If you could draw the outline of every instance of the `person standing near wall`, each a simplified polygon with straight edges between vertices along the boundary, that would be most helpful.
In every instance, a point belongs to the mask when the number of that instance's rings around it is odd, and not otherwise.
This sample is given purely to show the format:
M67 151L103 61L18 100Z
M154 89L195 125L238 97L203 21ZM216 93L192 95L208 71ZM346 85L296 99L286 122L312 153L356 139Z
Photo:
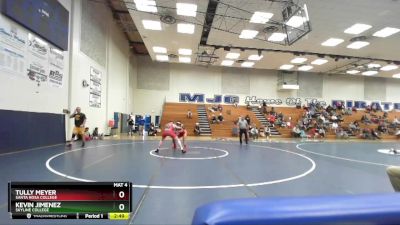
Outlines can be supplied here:
M85 130L86 116L81 112L81 108L79 107L77 107L74 112L70 117L70 118L74 118L74 122L75 126L73 130L72 138L71 139L67 145L68 146L70 147L72 144L72 142L76 135L81 138L82 142L82 145L80 146L84 147L85 145L85 141L84 134Z
M240 144L242 144L242 136L243 132L245 136L245 141L247 145L248 143L248 130L249 126L246 120L242 117L240 117L238 123L239 132L239 136Z
M135 121L134 122L133 116L134 115L130 114L128 119L127 120L128 127L129 131L128 132L128 136L133 136L133 133Z

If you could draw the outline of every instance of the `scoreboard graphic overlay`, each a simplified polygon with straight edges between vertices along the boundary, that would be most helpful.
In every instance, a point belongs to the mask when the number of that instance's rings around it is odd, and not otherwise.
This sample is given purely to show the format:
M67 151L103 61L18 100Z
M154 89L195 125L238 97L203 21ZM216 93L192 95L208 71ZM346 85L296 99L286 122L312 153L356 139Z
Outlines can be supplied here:
M122 220L127 220L132 210L132 182L11 182L8 184L9 200L8 209L11 214L11 219L99 219Z

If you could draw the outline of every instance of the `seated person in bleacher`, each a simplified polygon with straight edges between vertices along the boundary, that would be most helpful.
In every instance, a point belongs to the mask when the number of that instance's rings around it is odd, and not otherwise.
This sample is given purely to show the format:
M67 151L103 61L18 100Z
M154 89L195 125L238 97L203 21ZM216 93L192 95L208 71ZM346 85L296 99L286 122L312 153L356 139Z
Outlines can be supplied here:
M274 115L272 114L270 114L267 119L269 123L274 124L275 124L276 119Z
M190 109L188 109L187 114L187 118L190 119L192 118L192 113Z
M93 131L92 135L93 139L98 139L99 138L98 127L96 127Z
M196 123L194 129L194 134L196 135L200 135L201 133L199 125L199 123Z
M223 108L221 104L217 104L219 105L217 107L218 111L222 112L223 110Z
M396 126L400 124L400 122L397 117L396 115L392 123L392 124Z
M400 129L397 129L395 133L395 136L398 138L400 138Z
M378 132L385 133L387 133L388 129L384 122L380 122L380 125L379 123L377 130L378 128Z
M251 123L250 116L248 115L246 115L245 119L249 125L250 123L251 125L250 121Z
M292 130L292 133L293 137L300 137L301 131L299 127L300 126L294 126Z
M212 124L218 123L217 122L217 116L216 118L215 114L212 114L210 118L211 125Z
M157 130L154 125L154 123L151 123L148 131L148 136L156 136L157 134Z
M368 128L364 128L366 129L363 129L361 134L360 137L364 139L373 139L372 134L371 136L371 132Z
M361 119L362 122L368 124L372 123L371 122L371 120L366 116L368 115L364 114Z
M92 139L89 129L89 127L86 127L84 131L84 135L85 141L90 141Z
M256 124L253 124L253 125L250 131L250 136L254 139L252 140L258 139L258 136L259 132L256 126Z
M249 111L251 108L250 102L247 102L246 107Z
M347 108L344 113L346 115L352 115L352 109L351 108Z
M238 106L238 101L235 100L233 104L233 105L236 109Z
M217 119L219 120L216 122L221 123L224 121L224 117L223 117L222 113L220 113Z

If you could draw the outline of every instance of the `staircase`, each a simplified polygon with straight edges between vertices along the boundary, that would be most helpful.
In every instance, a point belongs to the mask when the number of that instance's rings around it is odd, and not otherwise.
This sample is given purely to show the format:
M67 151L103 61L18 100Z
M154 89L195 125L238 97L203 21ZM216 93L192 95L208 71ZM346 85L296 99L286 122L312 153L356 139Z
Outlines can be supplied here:
M252 111L256 117L261 123L263 125L266 127L268 126L269 127L271 132L271 136L274 136L281 135L278 130L269 123L265 117L259 110L257 107L252 107Z
M204 105L200 105L198 106L197 107L198 118L199 126L201 131L200 135L203 136L210 136L211 134L211 130L207 115L206 109Z

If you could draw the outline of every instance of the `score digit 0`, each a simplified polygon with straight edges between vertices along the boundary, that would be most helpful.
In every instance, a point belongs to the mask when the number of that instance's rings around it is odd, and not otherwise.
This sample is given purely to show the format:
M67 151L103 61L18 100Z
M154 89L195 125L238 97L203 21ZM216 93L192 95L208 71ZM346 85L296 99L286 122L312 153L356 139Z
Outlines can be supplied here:
M125 193L122 191L119 192L119 196L122 200L125 196Z

